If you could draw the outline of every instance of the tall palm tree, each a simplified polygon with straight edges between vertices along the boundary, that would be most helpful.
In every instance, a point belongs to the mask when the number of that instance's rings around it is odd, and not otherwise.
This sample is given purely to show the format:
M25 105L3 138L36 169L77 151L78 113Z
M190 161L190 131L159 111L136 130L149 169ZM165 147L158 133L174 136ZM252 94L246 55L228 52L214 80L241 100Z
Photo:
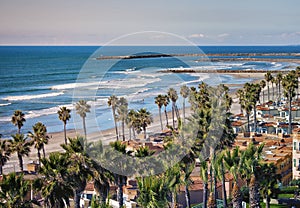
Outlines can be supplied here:
M275 87L274 89L274 83L276 83L276 78L274 77L273 76L271 80L272 86L272 100L275 100L275 95L274 91Z
M167 180L167 187L171 193L170 192L171 198L171 208L175 208L177 203L177 193L179 189L180 185L181 183L182 185L181 176L180 167L178 163L172 167L167 170L165 174L165 176Z
M244 91L242 89L238 89L236 93L237 96L239 100L241 114L243 114L244 104Z
M288 134L291 134L292 132L292 99L296 94L296 89L298 86L298 82L297 84L298 79L295 74L295 70L291 71L286 75L283 78L282 83L284 90L284 96L288 99L289 107L289 119Z
M272 79L273 77L271 73L271 72L268 71L265 75L265 79L267 83L268 93L268 101L270 101L270 94L269 87L269 83Z
M3 175L3 179L0 182L0 206L3 207L10 208L14 208L18 207L27 208L32 207L31 201L25 199L30 190L30 182L26 180L23 179L24 175L22 174L18 175L14 172L7 175Z
M70 176L68 170L70 166L71 161L67 159L66 155L57 152L53 152L49 154L49 158L41 158L41 165L39 169L39 173L42 177L38 178L35 182L36 189L41 191L41 193L44 198L45 203L47 207L51 207L56 208L64 207L65 204L69 206L69 200L73 195L72 185L69 179Z
M203 208L207 208L208 194L208 168L207 161L200 157L199 160L200 158L200 176L203 182Z
M131 132L133 133L133 137L135 140L135 130L137 123L137 112L135 110L131 109L132 110L129 110L126 121L126 123L129 129L129 135L131 141Z
M58 113L59 119L63 122L64 126L64 132L65 144L67 144L66 128L67 121L71 118L71 113L70 115L71 110L63 106L63 107L60 108L57 113Z
M119 138L118 129L117 124L116 111L118 104L118 99L115 95L111 95L108 99L108 107L109 105L112 109L113 116L115 128L117 140L118 142Z
M251 208L255 208L260 206L259 187L258 177L259 177L257 168L260 164L264 144L261 145L257 147L255 146L251 143L247 148L242 154L243 165L242 170L243 174L248 182L249 182L249 194L250 206Z
M119 168L124 168L125 164L122 163L120 156L123 157L125 153L126 155L127 153L126 148L126 144L123 144L119 141L117 141L115 142L110 143L110 145L113 149L115 154L115 152L122 153L119 155L114 155L112 156L116 158L111 158L112 161L120 161L120 163L114 165ZM123 186L126 184L127 178L126 176L121 175L117 173L113 173L113 178L114 182L118 187L117 198L119 203L119 207L123 207Z
M164 100L163 95L159 94L156 98L155 96L155 103L158 107L159 111L159 115L161 127L161 131L163 131L163 126L162 122L161 109L164 104Z
M75 208L80 208L80 199L83 192L85 188L87 183L88 177L92 175L92 162L91 160L84 149L85 144L84 143L84 139L81 137L78 137L74 138L69 138L69 142L68 145L63 144L61 145L64 150L65 150L65 154L68 160L72 161L71 162L68 167L69 177L69 181L71 182L73 191L74 200L74 204Z
M28 156L31 150L30 149L30 148L33 144L33 142L26 139L28 138L23 136L25 135L21 134L14 134L16 135L12 135L13 139L14 140L9 140L10 144L9 143L9 148L12 154L13 153L17 153L18 161L19 159L19 164L21 172L23 172L23 158L24 156Z
M1 139L1 134L0 136L0 175L3 175L3 166L6 164L10 157L10 154L8 142L9 141Z
M276 77L276 78L278 82L278 97L280 101L281 99L281 87L283 76L284 75L280 72L279 72Z
M299 83L300 71L300 67L298 66L297 65L295 72L295 74L297 78L297 94L296 98L298 101L299 89Z
M166 119L166 126L169 126L168 120L168 116L166 108L168 105L170 101L169 97L167 96L169 95L164 95L162 98L163 102L162 100L164 107L164 111Z
M145 141L147 137L146 133L146 129L148 126L149 125L153 122L153 118L150 112L145 109L146 108L140 108L142 109L138 110L137 115L138 120L142 129L143 129L144 135L144 137Z
M228 207L227 198L225 179L225 175L224 158L224 152L220 152L217 156L216 163L218 170L218 172L221 174L218 174L218 178L220 178L222 182L222 191L223 197L222 195L223 201L223 207L226 208Z
M11 121L14 125L18 127L18 134L20 134L21 128L23 125L25 121L26 123L25 114L20 110L16 110L13 115Z
M261 80L259 84L261 88L262 94L262 102L265 103L264 100L265 95L264 94L264 88L266 87L266 83L265 80Z
M170 88L168 91L168 96L169 98L172 102L172 114L173 124L173 128L175 128L175 112L177 116L177 122L179 121L179 117L177 113L176 100L177 102L178 97L177 92L174 88Z
M32 127L33 129L33 134L32 132L28 132L28 137L29 137L33 140L34 146L37 150L37 154L39 162L40 165L41 157L41 153L39 152L43 151L43 156L45 159L45 147L44 149L45 144L48 144L49 136L48 138L46 126L40 122L38 122Z
M185 102L186 98L188 98L190 92L190 88L185 85L183 85L182 87L181 85L180 93L183 98L183 121L185 121Z
M122 136L124 142L125 140L125 122L127 118L128 112L128 104L127 100L123 97L121 97L118 102L117 109L117 115L116 117L118 121L121 121L122 127Z
M235 147L232 151L230 150L226 150L224 155L224 159L225 165L228 171L233 175L234 181L234 185L232 193L232 199L233 207L237 208L241 208L242 206L242 198L240 189L238 183L239 185L240 172L242 165L243 164L241 158L240 160L241 154L239 147Z
M86 119L86 114L90 112L90 109L91 107L88 103L87 105L87 101L83 100L79 100L75 105L76 112L82 119L83 123L84 135L86 140L87 138L86 124L85 117Z

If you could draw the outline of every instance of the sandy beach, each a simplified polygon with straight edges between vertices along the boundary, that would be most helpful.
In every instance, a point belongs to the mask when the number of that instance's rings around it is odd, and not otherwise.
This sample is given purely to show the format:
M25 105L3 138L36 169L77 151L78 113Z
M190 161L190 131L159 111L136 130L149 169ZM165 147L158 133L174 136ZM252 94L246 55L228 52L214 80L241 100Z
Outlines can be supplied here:
M49 133L48 134L50 138L49 143L45 146L46 156L50 154L49 153L58 151L62 152L63 150L60 144L64 143L64 132L63 131L59 132ZM94 141L101 140L104 145L116 140L115 129L114 128L106 130L92 133L87 135L89 143ZM254 82L258 82L260 80L264 78L264 73L248 73L225 73L235 77L236 78L251 78ZM151 112L153 116L153 122L147 129L147 134L150 135L161 131L160 122L157 109L157 112ZM13 154L8 162L3 168L4 174L12 171L19 171L19 165L18 160L15 153ZM238 100L235 94L235 90L231 90L230 94L233 99L233 103L230 111L234 114L238 114L240 111L240 105L238 104ZM37 150L33 148L28 157L23 157L24 163L24 170L27 170L27 164L34 161L37 161ZM76 135L83 135L82 129L72 129L67 131L67 137L76 137ZM239 88L243 86L243 84L233 84L231 85L226 85L230 88L231 87ZM173 123L172 122L172 116L171 112L168 112L169 124ZM163 125L165 126L166 122L165 119L165 115L162 109L162 115ZM125 127L125 131L126 139L130 138L129 137L128 128ZM186 115L188 116L190 113L190 109L186 107ZM137 135L137 138L143 139L143 135L142 133L139 135ZM119 131L121 136L121 128L119 125ZM180 115L182 115L182 110L180 110Z

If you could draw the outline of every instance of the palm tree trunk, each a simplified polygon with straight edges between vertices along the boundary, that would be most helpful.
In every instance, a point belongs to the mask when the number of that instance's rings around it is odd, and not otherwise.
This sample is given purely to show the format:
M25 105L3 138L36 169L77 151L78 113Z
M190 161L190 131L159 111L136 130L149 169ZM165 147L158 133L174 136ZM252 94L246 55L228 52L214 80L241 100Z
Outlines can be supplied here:
M268 103L270 100L270 96L269 85L269 81L267 85L268 93Z
M264 94L264 90L262 90L263 98L263 103L266 103L264 102L265 100L264 99L265 95Z
M123 118L122 123L122 136L124 142L125 140L125 122Z
M253 107L254 117L254 132L258 131L257 130L257 123L256 110L256 105L255 103Z
M3 175L3 165L1 161L0 168L0 175Z
M80 202L81 196L81 192L77 191L79 190L74 190L74 207L76 208L80 208Z
M224 165L222 161L221 164L222 184L223 202L223 208L227 208L228 204L227 203L227 197L225 183L225 178Z
M208 193L208 183L206 182L204 183L203 192L203 208L207 208Z
M260 206L259 188L259 185L256 179L256 176L253 174L252 174L249 187L249 200L250 208L259 208Z
M185 99L184 97L183 104L183 123L185 120Z
M175 114L174 116L175 110L175 106L173 101L172 106L172 112L173 126L174 130L175 128L175 117L174 119Z
M232 201L233 207L236 208L242 208L242 200L240 191L236 181L233 188Z
M23 171L23 160L22 155L18 153L17 156L18 154L19 166L22 173Z
M116 135L117 141L119 140L118 127L117 128L116 116L115 109L113 109L113 116L115 128Z
M37 149L37 153L39 164L40 166L41 164L41 158L40 149Z
M120 208L123 207L123 181L121 177L123 176L118 176L119 179L118 184L118 192L117 197L119 204L119 206Z
M172 195L171 198L172 196L171 203L171 208L175 208L176 206L176 192L174 191L172 191Z
M43 158L45 158L45 149L44 144L42 148L43 154Z
M292 106L291 108L292 98L291 93L289 93L289 123L288 130L288 134L291 134L292 132Z
M129 130L129 140L133 139L132 138L131 132L131 128L127 129Z
M159 108L159 115L161 127L161 131L163 131L162 117L161 114L161 108Z
M247 113L247 121L248 123L247 128L247 132L250 132L250 115L248 111Z
M166 108L166 105L164 109L166 120L166 126L169 126L168 121L168 116Z
M270 198L268 194L266 194L266 208L270 208Z
M214 183L213 197L215 200L218 198L217 186L217 182L216 173L214 170L213 182L214 180L213 185Z
M136 136L134 128L132 128L133 138L134 139L136 139Z
M86 125L85 118L86 117L81 118L83 119L83 126L85 139L87 139Z
M147 127L143 126L144 136L144 140L148 139L147 138L146 132L146 128Z
M275 99L274 96L275 98L274 88L274 84L272 82L272 87L273 97L273 102Z
M177 119L177 127L179 127L181 118L180 117L179 111L177 106L175 103L175 111Z
M279 92L279 98L281 101L281 87L279 82L279 90L278 88Z
M64 133L65 143L67 146L67 142L66 129L66 123L64 121Z
M21 127L18 126L18 134L20 134Z
M190 208L191 207L190 202L190 195L187 183L185 186L185 194L186 204L186 208Z

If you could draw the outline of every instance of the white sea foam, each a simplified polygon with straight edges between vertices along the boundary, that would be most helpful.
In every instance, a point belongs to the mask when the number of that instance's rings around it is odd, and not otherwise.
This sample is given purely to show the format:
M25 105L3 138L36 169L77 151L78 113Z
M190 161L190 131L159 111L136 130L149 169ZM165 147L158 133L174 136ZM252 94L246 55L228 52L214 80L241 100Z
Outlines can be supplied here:
M53 93L42 94L34 95L28 95L14 96L10 96L3 98L2 99L2 100L13 101L27 100L34 99L44 98L49 97L53 97L57 96L62 95L65 93L63 92L55 92Z
M12 104L10 103L2 103L4 104L0 104L0 106L7 106Z
M72 83L57 85L51 87L52 90L62 90L71 89L83 87L90 87L95 86L96 88L99 84L99 82L88 82L86 83Z
M39 110L29 111L25 114L25 118L34 118L42 116L50 115L52 114L56 114L60 107L64 106L65 107L72 110L74 109L74 106L71 104L67 104L69 105L64 105L53 107L47 109L43 109Z

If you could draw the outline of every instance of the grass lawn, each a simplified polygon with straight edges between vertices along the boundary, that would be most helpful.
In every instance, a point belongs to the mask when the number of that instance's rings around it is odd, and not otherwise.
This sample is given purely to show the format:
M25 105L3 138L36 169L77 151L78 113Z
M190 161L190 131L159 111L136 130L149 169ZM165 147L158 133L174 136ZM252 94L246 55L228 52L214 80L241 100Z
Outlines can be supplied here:
M270 208L288 208L288 206L284 205L280 205L272 204L271 203ZM266 207L265 203L261 203L261 207L264 208ZM249 207L249 204L247 204L247 208Z
M294 198L294 194L280 194L279 193L278 198Z

